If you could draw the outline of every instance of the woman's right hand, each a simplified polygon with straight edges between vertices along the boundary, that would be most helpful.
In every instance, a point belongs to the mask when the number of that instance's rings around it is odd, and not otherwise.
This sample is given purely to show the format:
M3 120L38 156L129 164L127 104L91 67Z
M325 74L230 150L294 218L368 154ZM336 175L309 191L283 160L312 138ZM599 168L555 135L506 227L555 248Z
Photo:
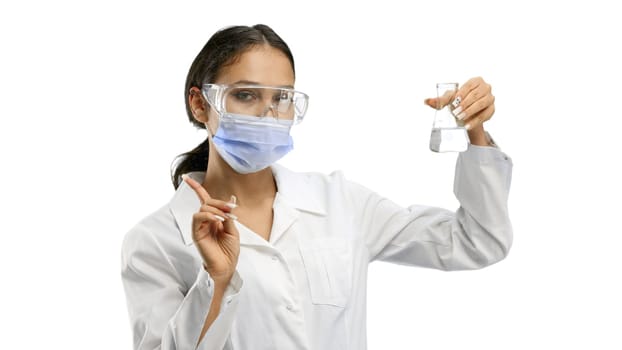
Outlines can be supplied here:
M234 223L236 217L230 213L236 203L229 203L211 198L205 188L196 181L185 174L182 178L195 192L201 203L200 210L193 215L192 230L194 242L204 262L205 268L215 282L227 285L234 273L236 268L240 250L240 244L239 233Z

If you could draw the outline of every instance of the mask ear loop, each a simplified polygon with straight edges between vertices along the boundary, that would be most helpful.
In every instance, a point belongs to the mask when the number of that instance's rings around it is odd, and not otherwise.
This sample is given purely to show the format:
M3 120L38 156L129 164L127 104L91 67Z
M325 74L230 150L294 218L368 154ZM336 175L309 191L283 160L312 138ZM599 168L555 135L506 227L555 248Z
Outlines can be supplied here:
M204 123L206 131L207 131L207 135L209 139L212 139L215 134L215 133L212 132L209 126L209 123Z

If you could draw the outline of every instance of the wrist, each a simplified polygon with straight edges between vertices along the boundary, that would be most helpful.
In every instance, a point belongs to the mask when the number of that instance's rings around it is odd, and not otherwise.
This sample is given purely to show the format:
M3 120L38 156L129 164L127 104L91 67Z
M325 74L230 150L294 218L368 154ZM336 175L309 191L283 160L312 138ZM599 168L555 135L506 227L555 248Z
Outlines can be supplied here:
M210 271L204 263L203 267L206 272L207 272L213 281L216 290L220 290L224 291L228 285L232 278L234 272L217 274L210 272Z
M483 127L481 124L470 130L468 130L468 134L470 141L471 145L484 146L488 146L492 145Z
M214 289L215 291L224 293L227 288L227 287L231 281L231 276L227 277L212 278L214 281Z

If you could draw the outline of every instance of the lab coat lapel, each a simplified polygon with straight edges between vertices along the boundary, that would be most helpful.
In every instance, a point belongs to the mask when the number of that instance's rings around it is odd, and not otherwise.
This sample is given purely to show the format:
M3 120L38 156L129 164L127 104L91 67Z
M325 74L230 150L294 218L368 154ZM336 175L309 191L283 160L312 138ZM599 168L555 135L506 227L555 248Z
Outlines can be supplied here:
M240 238L240 246L257 246L268 247L269 243L265 240L258 234L253 231L238 221L236 221L235 224L238 230Z
M284 199L283 201L283 196L277 193L273 206L273 223L271 232L270 237L270 243L275 246L277 242L298 218L299 216L299 211L290 206Z

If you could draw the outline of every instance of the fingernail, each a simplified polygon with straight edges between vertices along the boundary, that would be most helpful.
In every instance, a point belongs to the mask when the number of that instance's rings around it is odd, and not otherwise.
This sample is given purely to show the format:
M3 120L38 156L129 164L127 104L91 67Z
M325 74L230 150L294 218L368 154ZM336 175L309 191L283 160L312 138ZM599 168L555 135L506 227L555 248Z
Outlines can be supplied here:
M469 124L465 124L464 126L466 130L470 130L471 129L471 125Z
M458 107L461 101L461 97L459 96L457 97L456 97L452 103L452 106L453 104L454 108L457 108Z
M462 120L464 119L466 115L465 114L464 112L461 113L456 116L457 119Z
M226 221L225 220L224 218L218 215L214 215L214 217L218 220L222 222Z
M235 195L231 195L230 200L230 202L225 204L228 207L232 209L236 208L239 205L235 204L237 203L237 199Z
M182 174L184 175L181 175L182 180L184 180L185 181L188 177L188 175L186 174Z
M462 111L462 107L460 106L459 106L452 111L452 113L455 115L453 116L458 116L458 114Z
M238 220L238 217L236 215L229 213L225 213L225 217L226 215L229 219L234 220Z

